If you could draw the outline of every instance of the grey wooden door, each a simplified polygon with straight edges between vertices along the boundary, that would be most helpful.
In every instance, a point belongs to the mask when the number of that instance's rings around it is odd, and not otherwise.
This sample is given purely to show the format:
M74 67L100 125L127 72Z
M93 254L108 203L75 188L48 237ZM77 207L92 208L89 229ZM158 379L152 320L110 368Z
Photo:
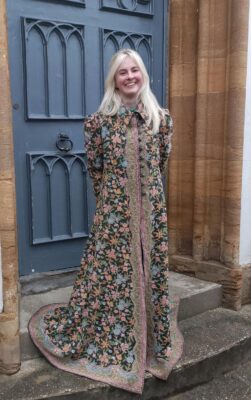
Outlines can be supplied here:
M7 0L8 28L14 135L19 255L20 274L23 275L78 266L86 239L90 228L95 207L95 203L86 167L86 161L82 123L84 115L94 112L97 108L102 97L105 77L109 60L113 53L123 46L135 49L142 55L149 72L153 89L160 103L164 102L165 93L166 23L168 1L162 0Z

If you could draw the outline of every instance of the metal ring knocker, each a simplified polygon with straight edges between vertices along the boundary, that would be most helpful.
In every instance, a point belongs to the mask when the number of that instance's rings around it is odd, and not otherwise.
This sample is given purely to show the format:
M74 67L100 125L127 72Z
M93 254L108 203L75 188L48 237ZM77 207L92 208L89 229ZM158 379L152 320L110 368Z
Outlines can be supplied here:
M56 142L56 147L61 151L67 152L71 151L73 147L73 143L71 139L69 138L68 134L64 133L59 133L58 138Z

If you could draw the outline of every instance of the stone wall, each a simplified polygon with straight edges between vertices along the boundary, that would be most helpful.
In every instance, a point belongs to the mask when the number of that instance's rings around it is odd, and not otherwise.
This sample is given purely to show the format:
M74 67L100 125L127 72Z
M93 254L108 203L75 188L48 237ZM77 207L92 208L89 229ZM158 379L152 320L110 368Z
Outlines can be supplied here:
M251 13L249 10L249 27L248 50L247 78L246 91L245 123L244 136L243 166L242 181L241 219L240 248L240 264L243 265L243 282L242 299L243 303L249 302L251 298L251 221L251 137L250 133L251 125Z
M241 306L243 273L239 260L241 194L244 120L248 33L248 22L249 0L170 0L170 106L175 125L174 145L170 164L169 207L170 249L172 268L178 271L191 274L203 279L223 283L223 299L225 305L237 309Z
M0 110L0 193L0 239L1 253L2 275L2 289L3 309L0 315L0 372L10 374L16 372L20 366L19 324L18 271L16 230L15 195L15 179L13 153L12 132L12 124L10 86L8 63L8 53L7 38L5 1L0 1L0 91L1 95Z

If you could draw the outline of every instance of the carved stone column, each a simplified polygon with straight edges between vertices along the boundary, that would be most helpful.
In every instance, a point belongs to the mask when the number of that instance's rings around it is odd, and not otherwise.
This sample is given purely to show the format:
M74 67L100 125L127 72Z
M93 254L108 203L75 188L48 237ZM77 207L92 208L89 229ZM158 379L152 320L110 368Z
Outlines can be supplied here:
M15 181L12 134L12 122L11 105L9 72L8 65L8 50L6 20L6 6L4 0L0 2L0 91L1 95L0 110L0 151L1 155L0 160L0 243L2 256L0 261L2 265L3 283L3 312L0 313L0 373L13 374L20 368L19 320L18 273L17 251L16 232L16 222Z
M170 37L170 106L175 125L174 146L170 164L169 208L170 220L170 242L171 266L178 271L192 274L200 278L223 283L223 304L236 309L241 306L242 270L239 263L240 218L244 121L248 26L248 0L171 0Z

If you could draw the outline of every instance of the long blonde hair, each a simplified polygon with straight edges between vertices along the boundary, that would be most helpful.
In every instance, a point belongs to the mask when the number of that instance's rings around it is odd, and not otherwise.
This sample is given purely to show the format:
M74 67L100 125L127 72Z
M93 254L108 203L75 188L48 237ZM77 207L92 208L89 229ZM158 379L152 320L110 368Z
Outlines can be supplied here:
M115 115L118 111L121 105L122 100L119 94L116 90L115 85L115 76L118 69L120 65L124 60L128 56L134 60L138 66L141 71L143 78L143 84L140 90L139 95L139 99L142 103L145 111L149 118L148 120L148 124L152 123L154 133L157 132L159 128L161 116L164 118L164 110L160 106L156 98L152 92L150 86L149 77L146 68L142 59L139 54L135 51L131 49L122 49L115 53L111 59L107 76L105 84L105 93L99 108L99 111L106 115Z

